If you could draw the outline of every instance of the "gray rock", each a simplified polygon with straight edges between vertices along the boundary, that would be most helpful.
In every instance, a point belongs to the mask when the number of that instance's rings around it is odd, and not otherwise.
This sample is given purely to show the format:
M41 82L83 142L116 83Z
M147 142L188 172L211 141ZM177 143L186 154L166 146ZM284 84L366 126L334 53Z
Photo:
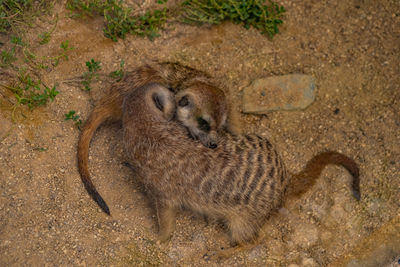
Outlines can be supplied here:
M205 254L207 248L206 245L207 240L206 239L202 233L195 233L192 237L192 241L190 242L185 243L181 243L178 245L171 247L168 254L169 258L173 261L177 263L177 262L182 261L184 262L189 260L195 255Z
M289 110L304 109L314 101L316 89L315 88L315 80L311 75L297 74L290 74L281 76L262 78L254 80L250 86L244 89L242 102L243 106L243 113L265 114L270 111L283 110Z
M266 258L267 254L266 249L264 246L259 245L251 250L248 255L248 259L251 261L261 261Z
M398 249L391 244L382 244L368 255L363 257L359 257L358 259L354 259L349 262L346 267L365 267L386 266L384 267L398 266L398 262L397 264L395 260L393 263L393 259L399 259L398 253Z
M296 246L303 248L307 248L314 245L318 242L318 231L316 227L314 225L310 224L297 224L294 228L295 230L292 236L292 241L294 242Z
M337 221L335 222L342 222L346 220L347 218L347 214L343 207L339 204L336 204L332 206L330 213L331 217Z

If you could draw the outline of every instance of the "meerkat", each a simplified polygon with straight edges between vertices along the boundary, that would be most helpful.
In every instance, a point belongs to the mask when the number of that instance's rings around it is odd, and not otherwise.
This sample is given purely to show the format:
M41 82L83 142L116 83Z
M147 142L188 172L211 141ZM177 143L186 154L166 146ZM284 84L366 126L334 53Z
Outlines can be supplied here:
M185 100L175 96L168 89L158 84L149 84L133 91L125 98L123 106L123 141L128 160L155 201L159 230L159 240L163 242L168 240L174 231L177 210L183 207L192 211L224 222L229 230L232 244L248 244L255 240L261 228L272 212L278 208L286 197L301 195L314 184L323 168L328 164L335 164L345 167L353 177L352 188L355 197L359 199L359 170L357 164L345 155L335 152L324 152L317 155L308 163L303 171L296 175L291 175L287 170L283 161L270 141L257 135L234 135L226 131L218 135L218 146L214 149L209 149L203 145L188 138L186 129L181 125L179 116L186 113L179 110L188 106ZM174 112L177 118L172 120Z
M77 155L78 161L78 169L83 183L88 193L102 209L106 213L110 215L109 209L106 203L97 191L90 177L88 166L89 145L94 133L99 126L106 121L114 122L121 121L122 117L122 104L124 97L136 88L144 85L150 82L157 82L170 89L173 93L178 94L183 105L186 99L190 99L190 104L186 106L185 112L185 116L181 116L190 135L194 139L199 139L201 143L210 148L215 148L217 145L217 132L223 130L227 130L231 132L238 133L239 129L237 121L232 119L230 110L223 91L217 86L215 81L207 74L189 67L174 63L165 62L157 64L141 66L126 74L122 80L112 86L110 92L104 97L99 102L92 111L84 125L81 132L78 143ZM205 92L208 98L202 97Z

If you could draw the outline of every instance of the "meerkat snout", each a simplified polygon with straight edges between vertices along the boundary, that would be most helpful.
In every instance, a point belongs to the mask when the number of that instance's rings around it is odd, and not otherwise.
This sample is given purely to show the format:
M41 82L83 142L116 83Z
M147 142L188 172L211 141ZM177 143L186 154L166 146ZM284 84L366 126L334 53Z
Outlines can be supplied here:
M177 121L187 128L190 135L193 139L198 140L205 146L209 148L217 148L217 137L218 137L215 120L207 113L207 109L203 109L200 103L196 103L196 96L189 94L181 94L176 97L177 108L176 113L176 117Z

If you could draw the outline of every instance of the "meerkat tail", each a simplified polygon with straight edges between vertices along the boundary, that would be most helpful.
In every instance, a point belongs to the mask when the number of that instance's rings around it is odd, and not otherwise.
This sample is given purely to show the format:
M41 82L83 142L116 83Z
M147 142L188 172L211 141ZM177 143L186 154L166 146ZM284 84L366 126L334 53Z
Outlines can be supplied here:
M325 166L330 164L342 166L352 175L352 184L351 184L353 196L359 201L361 196L360 191L359 169L357 164L350 158L340 153L332 151L328 151L319 153L312 158L306 165L304 169L299 173L293 175L288 188L288 197L298 197L310 189L316 182L321 173Z
M97 129L102 123L115 117L114 105L110 103L106 104L97 106L90 115L85 124L82 130L78 143L78 149L77 153L78 161L78 169L83 183L86 189L89 194L93 199L101 208L104 212L110 215L109 209L106 203L97 191L90 177L88 166L89 145L94 133Z

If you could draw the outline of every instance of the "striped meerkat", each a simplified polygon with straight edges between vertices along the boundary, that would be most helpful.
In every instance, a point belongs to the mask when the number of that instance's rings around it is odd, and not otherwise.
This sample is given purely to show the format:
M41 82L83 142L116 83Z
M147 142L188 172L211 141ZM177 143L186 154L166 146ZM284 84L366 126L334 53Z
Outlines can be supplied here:
M314 184L323 168L328 164L342 165L353 175L352 189L355 196L359 198L359 171L356 163L345 155L335 152L324 152L317 155L308 163L303 171L295 175L290 174L274 146L266 139L256 135L234 135L228 132L222 133L218 136L218 146L214 149L209 149L199 143L187 138L187 132L181 124L180 114L186 114L179 109L187 107L187 103L179 104L182 98L174 99L174 94L160 84L149 84L134 91L125 98L123 106L123 141L128 160L155 201L159 228L159 241L167 241L175 228L176 212L182 206L190 210L222 221L227 225L233 244L243 244L253 241L272 211L279 207L285 198L302 194ZM177 103L176 120L171 120Z

